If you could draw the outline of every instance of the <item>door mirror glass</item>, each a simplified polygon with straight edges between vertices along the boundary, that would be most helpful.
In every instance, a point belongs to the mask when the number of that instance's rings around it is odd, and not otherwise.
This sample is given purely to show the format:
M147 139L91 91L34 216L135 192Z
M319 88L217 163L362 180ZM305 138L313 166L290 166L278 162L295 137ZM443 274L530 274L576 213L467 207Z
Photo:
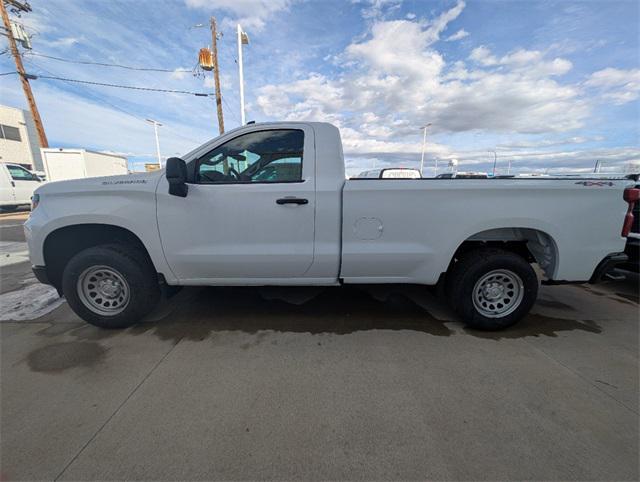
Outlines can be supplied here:
M186 197L188 192L188 185L186 184L187 178L187 169L185 161L177 157L173 157L166 160L166 175L169 185L169 194L181 197Z

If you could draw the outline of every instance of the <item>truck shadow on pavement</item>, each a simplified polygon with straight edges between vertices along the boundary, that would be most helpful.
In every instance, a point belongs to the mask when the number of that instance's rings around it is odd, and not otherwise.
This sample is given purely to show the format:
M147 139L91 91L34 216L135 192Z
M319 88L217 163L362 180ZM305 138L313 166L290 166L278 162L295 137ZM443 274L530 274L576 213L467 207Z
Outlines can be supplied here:
M566 318L548 316L533 312L514 327L501 331L487 332L467 329L438 298L422 288L415 290L406 287L401 291L394 287L361 287L344 286L327 288L256 288L250 287L186 289L170 300L146 321L126 330L104 330L88 325L73 329L71 334L85 340L98 340L124 333L133 335L151 333L162 339L177 342L181 340L202 341L221 332L242 332L252 334L265 331L273 332L346 335L369 330L406 330L433 336L450 336L455 333L494 340L544 336L556 337L559 332L578 330L596 334L601 332L601 327L593 320L576 320L573 308L561 302L540 300L539 306L550 308L557 312L566 312Z
M435 336L449 336L454 332L407 297L394 292L389 292L383 296L378 293L372 295L362 289L350 287L310 288L269 288L235 287L231 288L203 288L187 302L179 302L175 310L156 322L144 323L132 328L133 332L154 330L158 336L175 339L176 335L192 340L202 340L216 332L229 331L240 331L251 334L262 331L342 335L371 330L408 330L426 333Z

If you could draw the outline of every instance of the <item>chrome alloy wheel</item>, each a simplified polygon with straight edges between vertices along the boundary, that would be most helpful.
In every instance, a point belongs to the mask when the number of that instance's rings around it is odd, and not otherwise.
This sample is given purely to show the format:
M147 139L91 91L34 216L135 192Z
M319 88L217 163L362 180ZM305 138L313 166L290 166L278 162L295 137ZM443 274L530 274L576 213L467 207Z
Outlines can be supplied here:
M101 265L102 266L92 266L83 271L79 277L77 283L77 291L80 299L85 306L93 312L100 315L113 316L122 312L126 307L130 300L130 292L129 285L121 274L116 270L110 267Z
M490 318L495 318L504 317L510 314L520 306L524 296L524 286L520 277L515 273L509 270L503 269L498 269L487 273L477 281L474 287L472 296L474 306L481 315Z

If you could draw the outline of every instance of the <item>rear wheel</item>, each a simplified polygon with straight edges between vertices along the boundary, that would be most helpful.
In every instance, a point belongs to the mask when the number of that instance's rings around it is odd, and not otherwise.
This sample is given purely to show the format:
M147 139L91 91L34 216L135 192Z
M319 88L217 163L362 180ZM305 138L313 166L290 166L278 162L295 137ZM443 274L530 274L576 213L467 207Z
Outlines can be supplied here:
M447 291L449 303L467 325L473 328L484 330L498 330L511 326L527 314L536 300L538 287L538 279L531 265L519 255L504 250L491 248L482 248L464 254L452 268L447 277Z
M89 323L104 328L122 328L130 326L144 317L157 305L160 293L157 276L146 254L137 248L125 245L103 245L86 249L75 255L69 262L63 271L62 286L63 292L69 304L76 314Z

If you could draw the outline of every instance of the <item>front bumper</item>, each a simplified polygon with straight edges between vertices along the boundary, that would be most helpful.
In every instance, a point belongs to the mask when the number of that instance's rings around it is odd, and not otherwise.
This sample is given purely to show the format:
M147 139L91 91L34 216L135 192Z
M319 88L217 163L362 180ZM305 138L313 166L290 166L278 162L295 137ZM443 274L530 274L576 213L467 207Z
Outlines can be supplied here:
M601 281L608 272L617 266L622 264L628 261L629 257L626 253L613 253L606 256L598 265L588 283L597 283Z

